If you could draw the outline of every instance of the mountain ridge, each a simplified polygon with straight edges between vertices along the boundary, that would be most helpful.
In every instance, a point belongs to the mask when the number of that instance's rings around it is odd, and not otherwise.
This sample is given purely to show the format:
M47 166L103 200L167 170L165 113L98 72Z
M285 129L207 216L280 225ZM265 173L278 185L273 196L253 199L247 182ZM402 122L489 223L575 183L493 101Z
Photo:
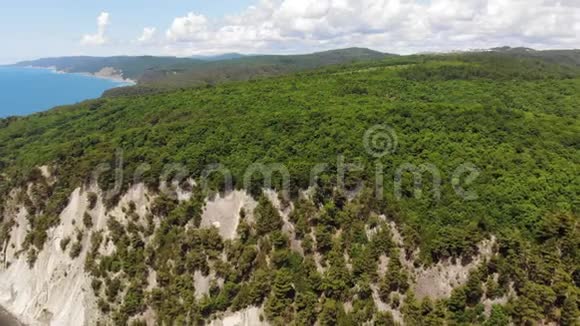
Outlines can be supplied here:
M237 53L233 52L231 53L226 53L211 55L194 55L189 57L191 58L206 61L219 61L237 59L245 57L249 57L256 56L258 55L245 54Z
M190 85L219 82L223 79L234 80L242 80L251 75L260 76L277 75L281 73L298 71L308 69L313 69L330 65L383 58L391 55L368 49L358 48L349 48L297 55L254 55L226 54L202 58L198 57L144 56L120 56L104 57L82 56L46 58L19 62L10 66L26 66L49 67L65 72L96 73L105 68L112 68L121 73L124 78L135 80L139 84L167 84Z

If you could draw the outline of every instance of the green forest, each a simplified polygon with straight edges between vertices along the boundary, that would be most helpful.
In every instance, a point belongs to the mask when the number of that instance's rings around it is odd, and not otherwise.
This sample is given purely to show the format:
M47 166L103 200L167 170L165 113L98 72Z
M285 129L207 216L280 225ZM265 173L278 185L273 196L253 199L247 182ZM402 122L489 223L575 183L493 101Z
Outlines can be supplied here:
M119 149L123 152L123 175L131 177L143 162L152 167L142 176L149 189L158 190L163 169L167 164L181 164L197 182L208 165L221 164L231 171L235 189L244 187L244 173L251 164L284 164L290 175L289 189L283 189L282 175L274 175L274 190L289 190L287 199L294 207L289 217L304 250L303 255L292 248L280 214L262 192L260 175L247 189L258 202L252 222L245 220L243 210L235 241L222 239L216 229L199 227L205 197L228 188L220 174L211 175L210 190L193 187L194 198L183 203L164 196L156 197L147 228L132 222L125 225L112 218L106 223L116 250L109 257L97 253L104 236L98 232L81 234L60 244L75 259L82 237L90 237L92 246L84 266L93 279L93 289L99 296L99 309L118 325L142 323L134 318L151 306L160 325L198 325L223 312L254 306L264 307L264 319L274 325L396 325L393 314L379 310L373 299L373 288L390 307L399 311L406 325L534 325L544 322L578 326L580 287L579 169L580 163L580 69L537 57L524 57L500 53L402 56L332 66L275 77L139 93L131 91L27 116L0 120L0 203L6 202L11 190L32 182L38 185L32 195L23 193L22 200L32 213L25 252L31 265L46 242L46 231L55 226L72 190L91 181L93 169L104 162L115 166ZM493 256L471 271L467 283L454 289L449 299L416 298L412 279L400 257L410 259L415 266L431 266L449 258L466 261L478 254L478 243L494 237ZM424 172L422 197L414 194L412 174L403 174L401 197L395 193L397 169L406 164L436 166L442 180L439 196L429 182L432 176ZM365 147L365 132L376 125L388 126L397 134L397 149L381 157L372 156ZM470 201L457 195L454 171L465 164L478 168L479 176L464 186L478 196ZM196 299L192 279L195 272L219 275L224 284L212 284L208 296ZM322 162L329 166L318 178L311 201L299 195L311 186L311 170ZM0 244L6 242L14 222L5 214L1 215ZM341 159L360 168L346 170L344 192L336 179ZM111 170L99 176L100 189L113 189L116 171ZM484 313L483 300L503 297L513 292L506 302L494 305L489 315ZM37 168L44 165L54 166L55 184L46 182ZM403 246L396 245L387 222L394 222L402 232ZM158 288L146 290L149 269L156 270ZM377 165L385 177L380 192L375 187ZM388 271L379 272L379 257L389 257ZM365 185L357 197L349 198L348 193L363 181ZM126 176L121 187L127 191L134 181ZM120 198L114 196L105 204L112 208ZM135 213L135 207L126 207L127 217ZM320 259L324 272L316 269ZM156 228L153 217L162 220ZM83 224L91 228L89 217Z
M46 58L30 61L18 62L15 66L53 67L61 71L76 73L95 73L104 68L112 68L121 73L123 77L135 80L139 85L148 88L162 89L180 87L188 87L232 81L248 80L268 76L274 76L313 69L332 65L382 59L393 55L362 48L349 48L299 55L261 55L235 56L231 58L217 56L212 59L189 58L144 56L91 57L86 56ZM110 93L117 94L119 90L113 89Z

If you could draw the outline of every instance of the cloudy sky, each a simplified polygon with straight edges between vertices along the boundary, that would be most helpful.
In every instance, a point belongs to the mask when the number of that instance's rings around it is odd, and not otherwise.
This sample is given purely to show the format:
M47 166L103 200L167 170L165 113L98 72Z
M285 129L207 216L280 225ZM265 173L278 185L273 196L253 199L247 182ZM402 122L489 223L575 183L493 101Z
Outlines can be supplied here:
M460 50L508 45L541 48L580 48L580 0L209 0L109 0L89 1L67 0L0 0L0 30L3 49L0 53L0 63L47 56L141 54L188 56L194 54L211 54L229 52L256 53L301 53L355 46L402 54L418 52Z

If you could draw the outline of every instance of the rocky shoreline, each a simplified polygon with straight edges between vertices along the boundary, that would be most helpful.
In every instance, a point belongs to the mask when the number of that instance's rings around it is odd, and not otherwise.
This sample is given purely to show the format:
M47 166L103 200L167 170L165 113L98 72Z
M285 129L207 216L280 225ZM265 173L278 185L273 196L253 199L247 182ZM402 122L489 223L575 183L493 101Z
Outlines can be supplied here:
M134 80L130 79L123 76L122 72L115 69L111 67L105 67L98 71L93 73L87 72L72 72L65 70L61 70L54 66L25 66L25 68L38 69L47 69L52 71L58 74L76 74L95 78L99 78L125 84L128 86L136 85L138 83Z

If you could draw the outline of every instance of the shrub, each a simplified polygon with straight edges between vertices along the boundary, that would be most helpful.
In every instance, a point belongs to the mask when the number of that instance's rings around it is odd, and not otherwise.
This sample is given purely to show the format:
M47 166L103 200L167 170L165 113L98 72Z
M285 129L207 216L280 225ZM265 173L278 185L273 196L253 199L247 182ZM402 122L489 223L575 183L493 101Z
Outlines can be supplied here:
M104 299L100 298L99 299L97 304L98 306L100 311L105 314L109 313L111 308L109 303L107 303Z
M73 259L77 258L80 254L82 250L82 243L80 242L76 242L72 245L69 255L70 253L70 257Z
M380 312L380 313L376 315L374 325L377 326L393 326L398 325L394 320L393 316L391 312Z
M111 303L115 302L117 296L121 290L121 281L117 278L116 278L112 280L106 279L105 283L106 287L106 293L108 301Z
M89 192L87 195L88 204L88 208L91 210L95 208L97 203L98 198L97 194L93 192Z
M156 216L165 217L173 210L176 208L177 204L178 204L176 200L172 199L165 195L160 195L162 196L157 197L154 201L151 208L151 212Z
M91 287L96 295L97 294L100 290L102 285L102 281L98 279L93 279L91 282Z
M93 227L93 224L92 217L89 213L85 212L83 216L83 223L87 229L89 229Z
M134 201L130 201L128 204L128 209L129 213L132 213L136 211L136 205Z
M67 250L66 249L71 240L70 237L66 237L62 239L61 239L60 243L60 247L63 252Z
M29 268L32 268L34 265L38 257L38 252L36 249L32 248L28 250L27 257L27 262L29 266Z

